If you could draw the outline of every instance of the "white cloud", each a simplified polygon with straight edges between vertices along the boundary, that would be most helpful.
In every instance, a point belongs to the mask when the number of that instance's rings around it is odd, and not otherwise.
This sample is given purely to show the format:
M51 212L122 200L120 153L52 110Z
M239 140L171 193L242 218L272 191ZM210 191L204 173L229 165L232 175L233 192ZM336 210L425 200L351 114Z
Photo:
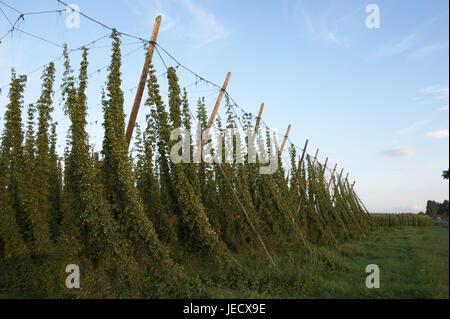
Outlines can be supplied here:
M420 91L420 95L414 98L413 100L423 104L431 105L439 111L448 111L449 93L449 88L448 84L436 84L434 85L430 85L421 89Z
M424 211L424 207L421 205L417 204L413 204L412 206L411 204L411 209L417 212Z
M416 57L425 56L433 53L436 51L446 47L448 48L448 43L438 43L427 46L417 49L418 42L422 41L427 39L429 31L429 26L447 15L444 13L442 13L429 19L418 25L407 35L395 42L393 42L388 46L380 50L374 55L370 58L371 60L394 56L402 54L415 49L415 51L410 54L409 57Z
M404 147L400 148L396 148L387 150L381 152L382 155L389 157L412 157L416 155L416 149L412 147Z
M447 129L443 129L445 130L442 130L430 132L427 135L428 137L437 139L449 137L449 130Z
M405 52L409 50L415 45L416 39L416 35L417 34L413 33L404 37L397 42L390 45L390 46L380 50L371 58L378 59L393 56L398 55Z
M438 108L437 110L440 111L449 111L449 104L445 105L444 105Z
M404 134L413 132L425 126L430 123L430 120L426 119L427 120L420 120L413 123L409 126L404 128L397 131L398 134Z
M344 16L338 17L332 19L329 17L330 9L323 11L320 16L312 17L306 8L303 0L297 0L293 7L293 12L297 19L303 21L303 27L308 33L308 37L309 37L316 41L340 45L347 47L350 45L350 40L338 32L338 26L346 20L354 16L354 15L363 8L359 6L357 9L345 14Z
M449 86L447 85L433 85L423 88L422 88L420 92L424 95L429 95L433 96L436 100L443 100L448 101L449 97Z
M328 31L330 32L328 32L324 34L324 38L326 41L337 42L337 39L335 33Z
M194 47L203 47L211 43L226 37L231 33L231 30L219 21L214 13L209 11L190 0L172 1L168 1L154 0L150 1L138 0L139 1L124 0L130 7L133 13L144 19L145 26L152 27L154 23L154 19L157 15L161 15L162 19L162 23L160 28L160 32L171 30L184 38L188 38Z
M196 47L202 47L210 43L226 37L232 32L229 29L219 22L214 14L206 10L195 4L190 0L182 0L183 4L193 17L190 33L192 35L199 35L195 44Z
M415 34L410 34L402 39L392 47L386 51L387 55L396 55L404 52L410 49L414 44L416 36Z
M145 25L152 28L155 22L155 18L161 14L162 20L159 32L163 32L171 29L175 26L175 22L173 18L167 14L167 10L165 8L162 4L160 0L147 1L141 0L134 0L136 1L128 0L123 0L130 8L133 14L143 19Z
M438 43L434 44L415 50L410 56L415 58L420 57L424 57L434 53L434 52L438 51L442 49L445 49L449 47L449 43L448 42L446 43Z
M309 14L306 10L304 6L303 1L300 0L296 2L294 6L294 13L295 13L299 14L302 18L308 31L310 34L314 34L315 33L315 29L311 18Z

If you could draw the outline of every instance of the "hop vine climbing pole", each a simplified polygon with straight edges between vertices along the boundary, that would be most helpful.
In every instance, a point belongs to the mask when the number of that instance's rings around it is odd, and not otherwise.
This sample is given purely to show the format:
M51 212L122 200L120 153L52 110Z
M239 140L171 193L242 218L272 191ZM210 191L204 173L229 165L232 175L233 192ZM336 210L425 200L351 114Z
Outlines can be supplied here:
M330 190L331 184L333 180L335 172L336 172L337 166L338 164L336 163L332 172L327 188L328 192Z
M231 75L230 71L227 75L226 79L222 87L217 100L215 106L211 115L206 129L210 129L215 119L218 110L229 82ZM195 163L200 163L202 151L206 140L204 136L202 136L200 144L198 147L194 162Z
M325 161L322 173L323 176L325 174L328 162L328 156Z
M129 122L127 128L126 135L126 139L129 147L132 136L136 120L141 102L143 93L148 75L150 62L152 59L159 30L161 22L161 16L158 16L155 21L150 43L148 49L148 50L140 80L137 90L132 110L130 115Z
M256 229L251 220L245 208L241 202L235 188L234 188L232 184L228 178L221 164L217 164L222 174L228 185L231 189L236 200L238 204L241 208L243 212L248 223L256 235L269 259L274 268L278 271L278 269L263 240ZM207 129L211 128L212 124L213 124L220 105L224 94L228 85L231 74L232 73L228 73L225 81L223 85L214 108L207 125ZM194 163L199 163L205 142L205 138L206 137L202 136L196 155ZM262 113L262 107L260 113Z
M307 147L309 142L308 138L305 143L301 157L299 163L297 171L297 176L299 175L301 170L303 161L305 156ZM301 207L301 201L300 201L297 208L297 214L299 214Z
M319 147L316 151L312 166L314 166L317 160L319 151Z
M332 200L332 204L334 204L334 201L336 196L336 192L338 192L337 184L333 183L334 184L334 188ZM340 182L343 174L344 169L342 168L338 178L337 182L338 186ZM334 179L333 180L334 182Z
M315 156L312 164L313 168L316 162L318 157L319 149L317 149L315 155ZM301 199L300 201L297 210L297 214L300 213L301 205ZM309 180L306 181L305 192L309 185ZM308 144L308 139L305 144L305 146L304 151L305 151ZM298 166L301 166L301 162L300 165ZM303 158L302 159L303 161Z

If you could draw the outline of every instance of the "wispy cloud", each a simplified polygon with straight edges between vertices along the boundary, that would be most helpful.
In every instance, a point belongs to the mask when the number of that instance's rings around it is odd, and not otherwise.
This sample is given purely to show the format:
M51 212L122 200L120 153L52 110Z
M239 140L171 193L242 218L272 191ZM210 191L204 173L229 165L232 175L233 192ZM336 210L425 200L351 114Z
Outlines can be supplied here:
M421 89L421 91L420 91L422 95L430 95L435 98L433 99L440 100L444 100L448 101L449 97L449 86L447 85L432 85Z
M293 11L294 15L298 17L300 21L302 21L304 29L307 31L309 37L316 41L320 41L324 43L335 44L345 46L349 46L349 41L347 37L343 36L341 32L339 32L338 28L340 24L352 17L360 11L361 11L363 7L359 7L338 17L330 18L330 8L322 12L320 16L313 16L306 7L303 0L297 0L294 4Z
M147 1L141 0L123 0L129 7L134 15L141 17L147 27L153 27L156 16L161 15L162 20L159 32L163 32L171 29L175 26L175 22L172 16L167 14L167 9L165 8L160 0Z
M412 147L402 147L400 148L395 148L387 150L382 151L381 153L383 156L392 157L412 157L416 155L416 149Z
M408 35L386 47L382 49L375 53L372 57L374 60L401 54L409 50L415 45L416 41L416 33L412 33Z
M413 123L409 126L401 129L397 131L397 134L405 134L410 133L416 131L421 128L425 126L430 123L430 120L426 119L424 120L420 120Z
M449 130L447 129L442 129L444 130L435 131L427 133L427 136L431 138L439 139L449 137Z
M295 14L299 15L302 19L306 27L306 28L311 35L315 34L315 30L314 26L312 22L312 19L305 7L303 1L299 0L295 3L294 8L294 14Z
M417 204L413 204L412 206L411 204L411 209L417 212L424 211L424 207L421 205Z
M189 39L191 44L195 47L202 47L219 40L225 38L231 33L231 29L221 23L215 14L191 0L169 1L154 0L150 1L139 0L135 1L128 0L124 0L129 6L134 14L144 19L144 23L149 27L153 26L155 16L162 15L162 22L160 32L168 31L170 30L185 38Z
M416 50L410 54L410 57L416 58L423 57L430 55L440 50L449 48L449 43L447 42L445 43L437 43L420 48Z
M444 105L438 108L437 111L443 112L445 111L449 111L449 104L445 105Z
M377 60L383 58L396 56L410 52L409 57L415 57L415 58L427 56L443 48L448 48L448 42L442 42L428 45L417 48L418 45L427 40L427 27L445 16L445 12L429 19L418 25L406 35L392 42L388 45L381 49L368 59L373 60Z
M449 88L448 84L434 84L436 85L431 85L423 88L419 90L420 95L415 97L413 100L418 102L422 104L427 104L435 107L437 111L448 111L449 107Z
M200 35L200 38L196 41L195 46L198 47L202 47L210 43L227 37L232 31L223 25L224 24L219 23L215 15L208 11L195 4L190 0L182 0L182 2L194 19L192 21L190 34L191 36Z

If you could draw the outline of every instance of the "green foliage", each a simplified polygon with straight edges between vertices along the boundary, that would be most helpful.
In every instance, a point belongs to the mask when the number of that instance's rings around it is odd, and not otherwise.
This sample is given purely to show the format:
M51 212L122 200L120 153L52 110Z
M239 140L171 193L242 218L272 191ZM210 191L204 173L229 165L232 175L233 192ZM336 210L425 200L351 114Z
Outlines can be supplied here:
M391 227L406 226L430 226L434 223L433 219L428 216L419 215L413 214L372 214L371 219L375 224L379 226L386 227L393 226Z
M0 269L9 275L0 275L0 288L14 292L37 291L48 297L73 298L147 298L170 297L184 298L209 296L204 286L241 290L248 288L262 294L293 297L306 290L316 274L345 269L339 247L349 240L365 239L378 226L396 225L427 226L431 218L408 216L382 217L370 215L351 186L340 178L329 181L323 167L308 156L299 163L294 145L289 148L290 170L288 175L277 148L269 142L274 138L270 132L252 141L242 139L239 124L245 129L252 126L252 116L248 114L238 118L228 95L225 96L225 122L216 117L217 137L231 144L234 157L225 163L215 163L177 164L170 160L170 151L177 141L170 139L171 129L182 128L192 136L193 127L187 90L181 90L176 68L167 69L168 99L165 105L155 73L150 61L147 83L148 96L145 102L146 119L143 131L136 124L134 158L130 154L125 135L125 114L121 75L121 42L119 33L115 31L111 35L112 43L111 62L102 96L104 137L101 153L90 148L87 127L88 50L84 48L77 78L71 66L68 48L64 47L64 68L61 88L63 109L70 122L63 159L57 153L56 123L52 123L55 65L49 63L42 76L42 95L36 103L28 107L28 120L25 134L22 123L23 95L26 79L13 71L0 152ZM83 270L83 290L69 291L64 287L65 264L78 264ZM208 118L204 98L197 100L198 133L206 132ZM264 158L268 159L271 155L277 158L279 166L275 174L265 175L259 173ZM255 142L262 153L258 163L249 163L247 142ZM213 156L224 158L226 145L208 143ZM265 249L261 247L260 238L274 256L279 273L269 265ZM197 137L189 146L191 161L201 142ZM29 282L21 284L17 277L24 268ZM294 271L289 265L303 263L305 273ZM434 204L430 204L430 215L440 215ZM248 161L238 162L235 154L241 154ZM225 136L225 128L233 130L232 136Z
M23 105L23 95L26 79L25 75L17 77L15 71L12 69L11 83L9 93L9 97L10 103L6 106L4 131L2 135L0 161L0 235L2 243L2 254L4 258L22 257L29 254L29 250L24 240L23 235L28 230L25 225L26 221L26 217L23 208L22 182L24 177L22 171L24 163L23 158L23 150L22 143L24 138L22 127L21 112Z
M43 82L42 87L42 94L36 104L38 115L38 127L36 139L36 157L34 170L35 184L33 197L35 201L35 207L30 215L33 232L35 253L39 255L50 253L53 245L50 234L49 223L51 217L50 186L51 163L50 156L50 140L49 133L51 118L51 113L53 110L53 87L55 79L55 66L51 62L48 67L45 69L41 78Z
M439 218L444 218L448 219L449 215L449 202L450 201L446 200L442 203L439 203L435 201L429 200L428 202L427 200L426 211L426 215L430 216L432 218L441 217Z

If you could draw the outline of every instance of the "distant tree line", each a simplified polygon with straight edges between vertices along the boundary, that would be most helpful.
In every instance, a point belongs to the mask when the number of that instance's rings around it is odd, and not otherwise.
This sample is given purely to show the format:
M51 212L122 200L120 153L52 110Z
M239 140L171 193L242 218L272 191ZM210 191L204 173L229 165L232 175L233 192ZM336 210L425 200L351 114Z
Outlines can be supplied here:
M439 217L447 219L449 218L449 201L445 200L441 203L431 200L427 201L426 212L425 214L433 218Z
M441 217L442 218L448 219L449 217L449 201L445 200L441 203L432 200L428 200L426 208L426 212L425 213L421 212L420 214L425 214L433 218ZM449 179L449 170L445 170L442 174L443 179Z

